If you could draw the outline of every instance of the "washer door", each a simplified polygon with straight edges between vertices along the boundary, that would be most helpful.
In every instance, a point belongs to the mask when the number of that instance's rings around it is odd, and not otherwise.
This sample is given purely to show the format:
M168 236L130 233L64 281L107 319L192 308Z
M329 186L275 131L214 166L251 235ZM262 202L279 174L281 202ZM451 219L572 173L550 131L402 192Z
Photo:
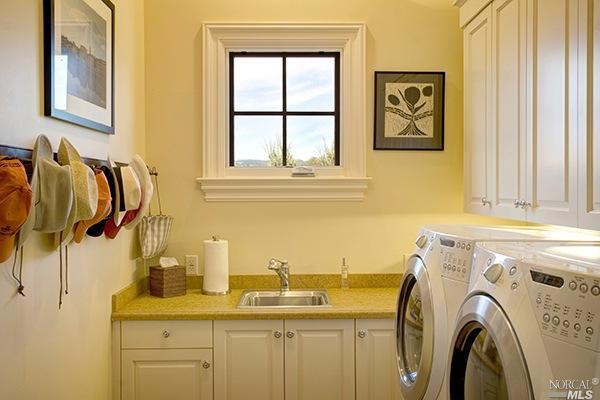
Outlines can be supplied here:
M412 256L409 261L401 283L398 298L396 318L396 349L397 363L400 376L401 389L406 399L421 399L425 394L431 373L433 352L433 311L430 284L426 269L420 257Z
M458 314L456 328L452 341L449 365L449 385L450 399L455 400L519 400L534 399L528 371L522 351L513 328L508 318L499 305L491 298L486 295L479 294L468 298L462 306Z

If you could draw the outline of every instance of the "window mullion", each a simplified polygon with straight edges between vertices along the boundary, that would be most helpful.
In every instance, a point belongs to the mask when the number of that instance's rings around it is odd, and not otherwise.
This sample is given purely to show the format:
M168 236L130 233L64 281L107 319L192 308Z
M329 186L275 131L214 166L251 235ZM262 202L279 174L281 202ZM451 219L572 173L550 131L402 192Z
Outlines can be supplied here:
M287 61L285 53L282 57L282 105L283 109L282 124L282 162L282 166L285 167L287 166L287 114L286 116L287 108L287 90L286 79Z

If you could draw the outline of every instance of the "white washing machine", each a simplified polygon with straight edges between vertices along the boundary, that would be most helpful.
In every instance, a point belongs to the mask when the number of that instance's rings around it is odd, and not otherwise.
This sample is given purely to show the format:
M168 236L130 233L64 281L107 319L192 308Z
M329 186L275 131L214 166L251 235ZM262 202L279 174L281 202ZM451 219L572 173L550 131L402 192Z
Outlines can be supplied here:
M449 347L457 312L467 292L475 243L483 241L600 241L599 237L592 234L579 233L542 228L520 227L449 225L433 225L422 228L416 242L417 250L407 261L398 296L396 319L396 352L401 391L405 400L429 400L446 399L445 376Z
M482 400L503 399L520 400L553 398L594 399L600 397L600 244L572 244L522 243L479 243L476 248L469 292L458 313L450 350L447 372L449 398L453 400L473 399Z

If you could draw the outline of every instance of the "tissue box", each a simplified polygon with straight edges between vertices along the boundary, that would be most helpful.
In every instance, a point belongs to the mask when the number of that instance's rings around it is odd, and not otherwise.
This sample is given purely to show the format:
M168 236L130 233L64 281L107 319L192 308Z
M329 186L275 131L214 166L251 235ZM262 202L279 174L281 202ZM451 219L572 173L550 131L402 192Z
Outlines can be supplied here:
M186 280L186 268L183 266L162 267L154 266L149 269L150 274L149 281L149 290L151 295L164 298L168 297L181 296L186 294L187 285Z

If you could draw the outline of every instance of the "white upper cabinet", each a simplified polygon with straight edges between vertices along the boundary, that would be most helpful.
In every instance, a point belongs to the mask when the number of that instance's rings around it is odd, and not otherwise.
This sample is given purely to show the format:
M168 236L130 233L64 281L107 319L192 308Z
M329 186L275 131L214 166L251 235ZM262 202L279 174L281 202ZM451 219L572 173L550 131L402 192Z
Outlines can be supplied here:
M488 172L491 165L489 134L492 122L492 69L492 40L491 11L489 6L470 22L464 30L464 144L465 192L465 207L468 211L483 214L489 214L490 183L488 179Z
M580 48L589 50L580 52L580 66L579 70L580 82L580 103L588 105L587 109L583 110L579 113L580 118L579 141L579 183L580 187L579 212L579 223L582 228L595 229L600 229L600 0L595 0L586 3L581 13L580 26Z
M600 115L599 52L600 0L495 0L474 17L466 11L479 9L484 2L480 0L461 1L461 24L470 19L464 27L464 61L465 209L470 212L541 223L571 226L600 230Z
M526 162L526 84L526 29L527 0L503 0L494 2L492 6L492 76L493 80L492 95L493 113L492 111L491 150L489 154L492 166L489 176L491 191L491 209L493 215L507 218L526 219L526 211L519 203L526 195L526 175L523 170Z
M528 43L529 89L528 164L527 218L533 222L577 226L577 105L577 69L578 43L577 30L579 1L565 0L529 0Z

